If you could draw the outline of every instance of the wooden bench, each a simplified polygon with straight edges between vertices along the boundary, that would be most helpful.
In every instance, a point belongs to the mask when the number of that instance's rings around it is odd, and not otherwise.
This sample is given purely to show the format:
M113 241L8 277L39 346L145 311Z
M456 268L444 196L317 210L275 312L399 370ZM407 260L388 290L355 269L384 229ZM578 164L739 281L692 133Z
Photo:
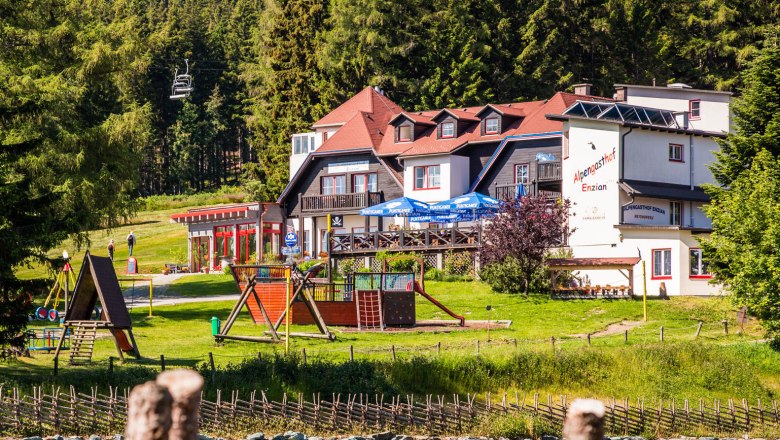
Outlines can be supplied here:
M180 270L178 264L172 263L165 263L165 270L170 274L180 273L179 272Z

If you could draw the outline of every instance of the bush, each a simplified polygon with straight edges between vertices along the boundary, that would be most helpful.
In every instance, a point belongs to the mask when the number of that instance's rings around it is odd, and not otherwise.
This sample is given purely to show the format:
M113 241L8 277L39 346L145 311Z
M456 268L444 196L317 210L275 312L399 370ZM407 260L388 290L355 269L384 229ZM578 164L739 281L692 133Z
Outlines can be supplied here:
M232 275L232 270L230 265L228 265L224 267L223 270L222 269L224 275Z
M338 270L341 275L346 276L351 273L355 272L354 268L356 260L353 258L347 258L339 260L338 265Z
M376 260L381 262L385 260L390 260L388 263L388 270L391 272L410 272L419 273L420 269L420 265L417 259L422 257L421 255L413 253L391 252L385 251L381 251L376 254Z
M298 270L299 268L302 272L303 271L307 270L317 264L326 262L322 260L312 259L310 260L301 262L297 264ZM323 272L320 273L324 273L324 270Z
M458 275L466 275L474 273L473 254L470 252L457 252L449 251L445 254L444 265L444 270L447 274Z
M444 273L440 270L436 268L432 268L425 272L425 279L427 280L436 281L440 281L444 278Z
M200 206L230 203L238 203L248 201L240 188L233 186L224 186L216 190L207 192L177 194L179 195L157 195L149 196L139 199L140 205L139 210L150 211L165 210L193 206Z
M480 272L480 276L495 292L516 293L523 292L524 288L523 283L523 278L519 263L514 257L509 257L503 262L490 264L482 268Z

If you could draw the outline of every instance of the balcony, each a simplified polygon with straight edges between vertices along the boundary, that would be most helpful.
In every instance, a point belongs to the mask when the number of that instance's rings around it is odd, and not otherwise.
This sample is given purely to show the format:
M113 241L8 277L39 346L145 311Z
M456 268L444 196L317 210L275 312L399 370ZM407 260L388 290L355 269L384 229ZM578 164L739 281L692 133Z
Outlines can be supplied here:
M309 196L299 195L299 204L302 213L324 213L340 211L350 211L357 210L381 203L382 197L382 192L361 192L359 193L349 193L329 195L313 195Z
M479 246L481 235L479 228L475 227L455 227L453 228L409 230L393 231L382 231L362 233L333 234L331 238L331 251L333 255L356 254L372 254L378 251L387 250L399 251L404 250L416 250L421 251L439 249L473 249Z
M537 163L537 175L536 177L538 182L545 182L556 181L561 180L561 164L560 160L555 162L551 162Z
M492 189L491 196L499 200L511 200L515 198L517 184L496 184ZM537 189L534 184L525 184L526 195L531 196L539 195L551 199L556 199L561 198L561 192L557 191L541 190Z

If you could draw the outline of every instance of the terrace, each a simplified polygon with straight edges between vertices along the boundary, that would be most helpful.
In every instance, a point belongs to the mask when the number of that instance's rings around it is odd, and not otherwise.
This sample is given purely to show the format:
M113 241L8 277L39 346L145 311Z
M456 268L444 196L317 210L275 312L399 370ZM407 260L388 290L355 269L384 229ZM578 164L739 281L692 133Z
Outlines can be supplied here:
M340 211L348 211L361 209L378 204L382 202L382 192L358 192L356 193L350 193L327 195L299 195L299 205L303 213L326 213Z
M481 231L475 226L457 227L449 228L388 231L380 231L357 233L334 234L331 238L331 251L333 255L373 254L378 251L387 250L401 251L408 250L472 249L479 246L481 239Z

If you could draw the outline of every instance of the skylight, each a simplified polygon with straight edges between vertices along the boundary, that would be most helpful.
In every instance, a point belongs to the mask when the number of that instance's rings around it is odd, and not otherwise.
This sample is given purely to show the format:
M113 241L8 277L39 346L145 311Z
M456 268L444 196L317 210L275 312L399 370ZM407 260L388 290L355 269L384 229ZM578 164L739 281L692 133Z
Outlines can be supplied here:
M563 112L564 115L585 117L589 119L617 121L666 128L681 129L673 111L632 105L621 103L612 103L596 102L578 101Z

